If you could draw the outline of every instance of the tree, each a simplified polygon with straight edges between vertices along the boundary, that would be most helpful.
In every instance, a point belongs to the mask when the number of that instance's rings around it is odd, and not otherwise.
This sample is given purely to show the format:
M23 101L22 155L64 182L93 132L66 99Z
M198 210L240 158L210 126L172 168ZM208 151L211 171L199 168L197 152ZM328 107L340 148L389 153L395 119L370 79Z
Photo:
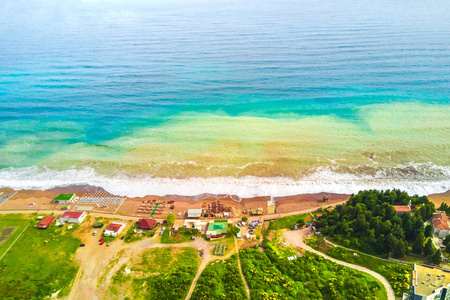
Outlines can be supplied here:
M421 231L416 238L412 246L412 249L413 253L417 254L421 254L423 250L424 239L424 235Z
M431 224L428 224L425 228L425 237L431 237L433 232L433 228Z
M396 240L394 244L393 251L393 257L396 258L400 258L404 256L406 251L405 245L403 241L401 240Z
M174 223L176 218L174 214L173 213L169 213L167 216L167 218L166 218L168 226L172 226Z
M434 253L434 247L431 238L429 238L423 250L423 252L424 256L429 257L433 255Z
M442 262L442 258L441 254L439 250L437 250L432 257L431 261L436 265L438 265Z
M241 218L242 221L246 223L248 221L248 217L246 216L245 216Z

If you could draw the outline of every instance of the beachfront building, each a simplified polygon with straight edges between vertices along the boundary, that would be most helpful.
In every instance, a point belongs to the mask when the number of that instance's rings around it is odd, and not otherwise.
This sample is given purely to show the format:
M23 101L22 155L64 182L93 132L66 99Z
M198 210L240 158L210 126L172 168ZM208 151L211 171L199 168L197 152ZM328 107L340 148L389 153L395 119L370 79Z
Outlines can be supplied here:
M434 234L440 238L444 238L450 234L450 218L444 214L440 213L442 214L435 214L434 213L432 222L433 226Z
M188 211L187 215L188 219L199 218L202 216L202 209L188 209Z
M66 204L75 202L75 194L71 193L73 194L60 194L55 198L53 202L56 204Z
M40 223L38 224L38 228L41 229L46 229L52 224L55 219L55 217L53 216L46 216L46 217L42 219Z
M155 221L157 220L146 218L142 218L144 219L139 219L137 223L137 229L146 230L152 230L157 222Z
M208 223L208 228L206 233L206 237L209 239L213 239L222 238L228 233L228 221L226 220L214 220L216 221Z
M116 236L125 228L125 224L121 223L112 223L105 229L104 234L104 236L118 237Z
M84 211L80 212L70 211L66 211L59 217L60 223L76 223L81 224L84 220L87 215L86 214Z
M450 300L450 271L435 267L421 265L419 264L414 264L414 270L411 279L411 283L409 293L404 295L403 300Z
M185 219L184 222L183 226L186 228L192 229L195 228L202 232L206 229L207 223L207 222L200 220L189 219Z

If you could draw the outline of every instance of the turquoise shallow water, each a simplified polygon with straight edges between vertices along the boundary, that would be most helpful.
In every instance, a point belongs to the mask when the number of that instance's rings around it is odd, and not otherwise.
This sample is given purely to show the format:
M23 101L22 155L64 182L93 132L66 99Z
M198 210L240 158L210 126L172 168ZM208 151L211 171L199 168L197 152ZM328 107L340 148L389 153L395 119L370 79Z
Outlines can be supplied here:
M1 1L0 8L0 185L20 187L49 187L45 175L60 178L56 184L80 183L55 170L89 170L89 176L83 173L83 184L105 175L101 182L120 176L128 178L126 184L147 178L244 178L250 176L299 180L327 180L338 186L344 176L356 176L350 180L371 179L382 187L388 180L400 180L403 187L423 182L424 188L437 185L439 192L448 189L450 158L450 120L450 14L448 2L441 0L425 3L421 1L357 1L283 1L105 1L47 1L43 2Z

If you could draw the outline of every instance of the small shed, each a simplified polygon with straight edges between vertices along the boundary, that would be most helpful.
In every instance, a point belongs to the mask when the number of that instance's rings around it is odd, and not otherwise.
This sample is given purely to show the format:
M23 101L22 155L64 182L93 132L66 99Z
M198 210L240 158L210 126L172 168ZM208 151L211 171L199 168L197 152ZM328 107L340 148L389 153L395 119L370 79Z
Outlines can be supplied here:
M188 218L200 218L202 214L202 209L188 209L188 215L187 213Z
M125 229L125 224L121 223L111 223L106 229L104 232L104 236L108 236L117 237L117 235L121 232L124 227Z
M38 228L41 229L46 229L52 224L55 219L55 217L53 216L46 216L46 217L42 219L42 221L38 224Z

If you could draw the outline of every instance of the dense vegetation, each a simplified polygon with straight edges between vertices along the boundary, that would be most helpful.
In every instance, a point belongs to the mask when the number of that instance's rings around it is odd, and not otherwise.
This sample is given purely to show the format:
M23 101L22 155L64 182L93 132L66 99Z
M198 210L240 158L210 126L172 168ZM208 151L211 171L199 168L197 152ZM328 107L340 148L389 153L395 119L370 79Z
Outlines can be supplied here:
M24 224L31 223L12 247L5 255L0 262L0 291L1 299L43 299L58 291L60 296L69 292L72 281L77 273L78 267L74 259L74 254L80 243L79 239L72 237L71 233L79 227L75 225L72 230L68 231L63 228L51 226L47 229L40 230L35 227L39 221L35 219L29 220L20 215L0 215L0 224L8 218L8 225L17 222ZM19 234L24 229L21 229L13 235Z
M210 263L204 270L198 280L194 291L191 298L201 300L218 299L227 299L234 300L247 299L247 296L244 283L240 274L237 262L237 255L233 254L228 260L216 260Z
M404 192L397 190L381 192L372 190L360 192L356 195L352 195L345 205L339 205L333 210L324 212L321 220L317 222L317 226L323 234L331 236L336 241L348 247L352 247L367 252L386 256L389 253L398 258L403 257L408 250L408 243L412 243L412 251L417 254L423 254L431 257L436 256L433 248L431 253L423 253L423 247L426 242L425 235L424 221L431 218L435 210L435 206L427 197L409 196ZM416 210L413 216L408 212L399 217L392 205L409 205Z
M317 235L311 237L308 241L309 245L333 258L353 264L365 267L378 273L387 279L394 290L397 297L401 298L403 294L408 292L410 281L410 277L412 273L413 267L409 265L405 265L392 262L388 262L382 259L376 258L360 253L355 253L354 251L350 251L341 247L334 247L326 243L322 235Z
M166 299L171 300L184 299L197 272L199 263L199 257L197 251L192 248L168 248L155 248L148 251L121 266L112 279L112 284L109 288L107 295L109 298L118 299L130 298L133 299ZM131 272L128 276L125 271L127 267Z
M306 252L301 256L289 261L286 256L296 256L295 252L285 253L290 251L290 247L279 246L280 237L274 238L276 240L268 240L269 230L265 234L263 244L264 252L252 249L245 249L240 251L242 269L251 292L251 299L387 299L387 293L379 281L368 275L334 263L310 252Z

